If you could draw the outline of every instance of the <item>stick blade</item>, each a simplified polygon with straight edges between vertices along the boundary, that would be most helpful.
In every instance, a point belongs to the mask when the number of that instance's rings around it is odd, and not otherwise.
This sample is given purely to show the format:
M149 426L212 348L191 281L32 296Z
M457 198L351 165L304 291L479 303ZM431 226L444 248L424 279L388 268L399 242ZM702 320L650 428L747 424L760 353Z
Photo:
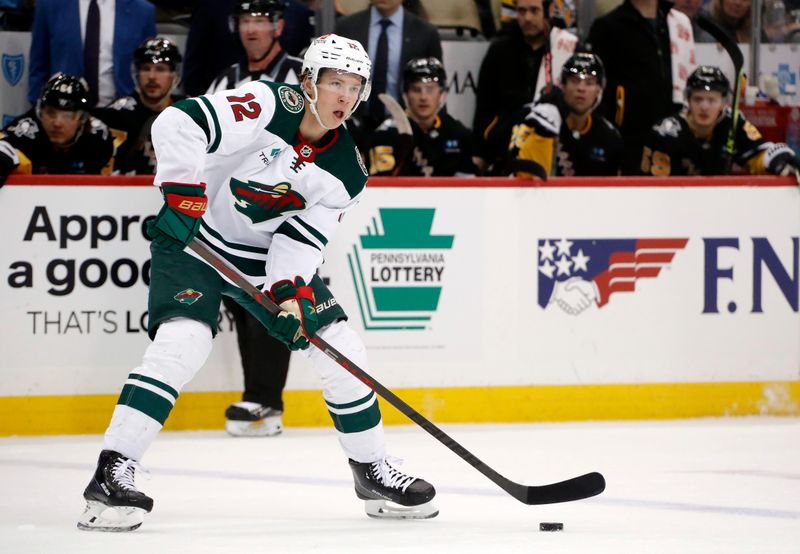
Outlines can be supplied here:
M606 483L603 475L597 472L593 472L563 481L546 485L525 487L526 491L526 498L517 498L524 503L530 505L535 505L567 502L584 499L598 495L604 491Z

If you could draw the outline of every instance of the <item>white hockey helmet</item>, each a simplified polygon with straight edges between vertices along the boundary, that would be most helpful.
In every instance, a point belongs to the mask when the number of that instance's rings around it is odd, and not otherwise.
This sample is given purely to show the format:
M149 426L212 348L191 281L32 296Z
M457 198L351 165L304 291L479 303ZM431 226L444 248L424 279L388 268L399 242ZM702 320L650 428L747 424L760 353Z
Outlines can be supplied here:
M308 72L312 84L316 85L321 70L327 68L342 72L352 73L363 77L364 81L359 97L359 101L367 101L371 88L370 76L371 72L371 60L360 42L334 34L327 34L314 39L304 55L302 70L304 74Z

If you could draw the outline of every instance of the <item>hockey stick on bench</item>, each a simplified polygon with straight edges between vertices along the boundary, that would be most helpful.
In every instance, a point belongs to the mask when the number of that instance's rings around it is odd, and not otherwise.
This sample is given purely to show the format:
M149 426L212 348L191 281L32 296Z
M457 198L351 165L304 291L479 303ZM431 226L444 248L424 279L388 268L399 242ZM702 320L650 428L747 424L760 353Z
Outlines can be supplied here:
M433 423L427 419L321 338L316 335L310 342L388 402L509 494L521 502L530 505L558 503L583 499L600 494L605 488L605 478L599 473L593 472L559 482L540 486L528 486L516 483L502 476L472 454ZM269 297L249 282L234 268L195 238L188 247L243 290L272 314L277 314L281 310Z
M744 79L744 59L743 54L737 43L716 23L703 13L699 13L696 18L699 27L713 37L728 54L734 66L735 80L733 88L731 123L726 139L725 148L726 153L725 166L726 174L730 174L733 162L733 157L735 150L735 140L741 109L740 105L741 91Z

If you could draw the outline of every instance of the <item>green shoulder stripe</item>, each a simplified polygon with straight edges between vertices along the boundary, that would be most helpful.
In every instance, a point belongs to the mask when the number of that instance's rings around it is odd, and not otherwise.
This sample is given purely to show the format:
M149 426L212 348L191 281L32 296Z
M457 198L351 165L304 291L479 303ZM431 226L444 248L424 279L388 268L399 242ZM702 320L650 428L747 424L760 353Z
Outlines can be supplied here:
M354 141L346 128L342 126L339 130L339 136L335 144L324 150L317 153L314 162L319 167L342 181L350 197L353 198L362 192L367 182L368 172Z
M205 114L197 103L196 100L187 98L174 103L173 106L187 114L203 131L206 137L207 142L210 143L210 131Z
M272 118L264 129L278 136L288 144L292 144L295 138L303 117L305 102L301 89L299 85L290 85L283 83L276 83L264 80L259 81L271 90L275 98L275 108Z
M213 154L219 146L221 139L221 129L217 115L214 109L209 100L205 97L201 96L199 98L205 105L211 115L213 121L214 127L215 136L213 144L209 147L208 152Z

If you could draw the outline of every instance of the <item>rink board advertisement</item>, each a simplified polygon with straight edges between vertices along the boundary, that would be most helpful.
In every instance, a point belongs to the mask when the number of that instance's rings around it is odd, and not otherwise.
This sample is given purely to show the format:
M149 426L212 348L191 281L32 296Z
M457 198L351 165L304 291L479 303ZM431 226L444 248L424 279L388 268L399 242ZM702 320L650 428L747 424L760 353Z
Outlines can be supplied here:
M361 203L346 215L328 248L320 271L368 347L371 373L387 386L406 391L421 402L420 411L470 421L478 411L504 409L504 420L549 417L529 402L519 405L508 400L548 394L570 420L569 397L578 407L589 394L597 418L605 417L597 398L622 405L644 389L652 395L679 394L689 386L701 404L709 386L725 384L732 397L746 395L734 410L723 406L694 414L690 405L677 415L707 415L717 413L799 413L797 384L800 377L800 268L800 192L788 179L769 181L769 186L743 186L737 177L733 186L640 186L643 182L592 180L592 186L533 186L517 180L492 180L493 186L479 186L480 180L448 180L445 186L388 186L379 178ZM114 179L92 178L90 185L60 181L59 186L12 184L1 189L0 218L2 230L0 325L4 354L0 363L0 411L16 398L97 395L113 398L147 346L146 313L149 252L143 225L160 207L160 195L142 180L128 179L129 186L110 185ZM232 323L222 311L212 358L183 392L225 393L230 400L241 390L241 371ZM319 381L302 356L294 355L287 388L288 405L295 394L319 389ZM634 410L613 417L649 416Z

